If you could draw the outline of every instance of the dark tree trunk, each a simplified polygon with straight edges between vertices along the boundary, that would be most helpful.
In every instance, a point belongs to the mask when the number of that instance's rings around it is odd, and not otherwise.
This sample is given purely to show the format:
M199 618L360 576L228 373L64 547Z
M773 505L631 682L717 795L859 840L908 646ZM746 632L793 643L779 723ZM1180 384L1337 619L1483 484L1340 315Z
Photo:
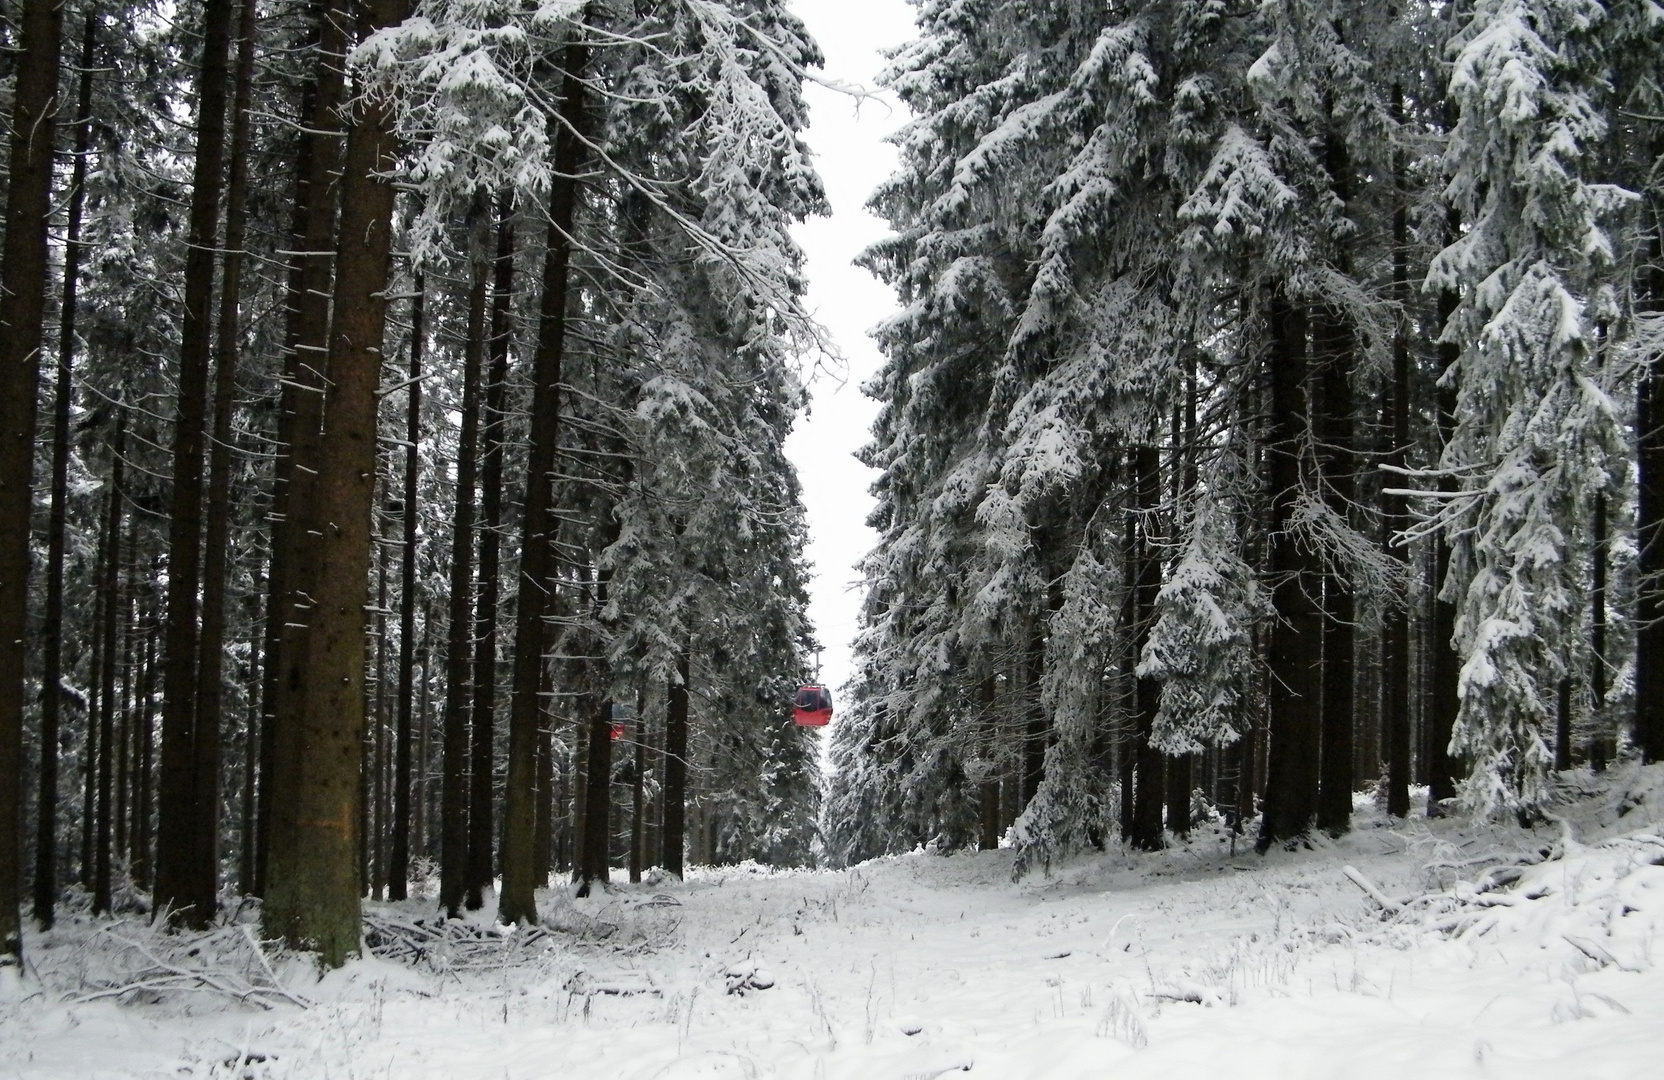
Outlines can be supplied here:
M1348 831L1354 782L1355 600L1344 572L1330 571L1323 576L1321 748L1317 826L1333 836ZM1326 303L1318 309L1314 331L1318 401L1314 403L1324 499L1340 523L1348 522L1356 495L1355 429L1352 384L1357 339L1344 311ZM1332 133L1325 139L1324 156L1332 193L1346 209L1351 200L1353 182L1350 156L1342 135ZM1342 273L1351 271L1344 249L1338 260Z
M98 526L98 538L93 573L94 587L91 635L90 695L88 701L82 756L83 784L79 882L92 891L96 879L98 855L97 840L99 762L107 750L102 741L100 690L105 668L115 661L105 653L102 629L110 613L109 608L115 599L112 591L104 587L111 551L112 538L107 525L113 498L115 461L114 444L110 441L111 455L110 482L105 494L104 515ZM125 404L117 405L118 424L125 423Z
M1387 396L1392 443L1385 464L1404 469L1409 463L1410 431L1410 289L1408 255L1411 241L1402 151L1393 152L1394 178L1392 274L1393 299L1399 308L1393 339L1393 370ZM1382 633L1382 731L1388 763L1388 811L1395 816L1406 817L1409 807L1405 764L1407 760L1411 671L1408 602L1391 604L1384 613ZM1389 551L1407 566L1408 550L1391 544L1411 524L1406 497L1385 493L1382 498L1382 525ZM1393 95L1394 120L1403 121L1403 93L1395 85ZM1403 488L1408 480L1390 472L1385 480L1389 488Z
M1592 600L1590 678L1590 715L1591 719L1588 755L1591 766L1596 772L1605 770L1608 730L1606 710L1607 562L1607 497L1602 493L1595 499L1593 539L1591 555L1593 577Z
M262 774L258 814L257 895L265 895L271 831L291 808L273 803L271 782L279 746L298 723L299 670L310 620L310 606L297 587L300 573L313 562L307 524L311 511L311 488L317 471L328 345L331 287L334 275L341 123L348 16L343 0L322 0L314 10L313 36L307 51L315 55L313 76L303 95L297 171L294 231L295 260L289 272L285 366L279 406L277 467L274 482L265 655L268 659L263 693Z
M690 664L685 654L678 658L676 678L668 686L665 740L665 775L663 792L661 866L680 880L684 872L685 823L689 712Z
M583 143L578 134L586 129L585 76L589 63L589 44L580 36L567 45L560 111L562 120L554 134L554 171L548 205L549 215L538 338L532 372L532 401L522 513L521 551L512 674L504 832L503 883L498 917L505 923L536 920L534 872L535 822L535 748L542 705L539 697L546 642L545 622L554 567L552 555L552 487L560 417L560 388L567 331L568 282Z
M1573 764L1571 755L1572 739L1570 696L1570 681L1564 678L1559 683L1556 717L1556 729L1554 749L1554 768L1558 771L1570 770Z
M184 277L184 302L173 448L172 502L169 515L167 601L163 697L162 764L155 900L172 918L204 928L216 909L214 892L202 888L214 870L201 863L214 838L203 833L214 824L198 817L218 774L204 775L199 756L203 743L213 741L200 734L197 720L200 631L198 590L203 569L203 459L207 422L214 277L223 176L228 55L234 0L206 0L198 94L197 136Z
M1139 681L1135 673L1139 658L1138 610L1140 563L1139 533L1136 514L1130 512L1125 515L1121 541L1123 570L1123 598L1121 614L1122 669L1116 682L1119 708L1123 721L1118 738L1118 778L1120 789L1118 820L1120 834L1124 842L1132 842L1135 828L1136 763L1139 732ZM1128 491L1129 505L1136 506L1136 477Z
M1664 407L1664 357L1655 354L1637 382L1637 531L1639 584L1635 608L1636 644L1634 700L1634 738L1644 763L1664 761L1664 534ZM1650 267L1641 286L1642 302L1651 314L1664 310L1664 236L1655 231L1651 239Z
M1166 776L1166 829L1177 836L1187 836L1191 828L1191 798L1193 783L1193 765L1195 760L1192 755L1166 756L1164 764Z
M1441 801L1455 796L1458 763L1447 754L1459 709L1458 686L1461 661L1455 649L1456 602L1445 597L1451 565L1451 547L1443 529L1437 534L1435 556L1436 593L1431 646L1434 656L1430 706L1425 724L1430 753L1429 795L1426 811L1428 817L1442 816ZM1389 810L1399 799L1407 814L1410 771L1409 727L1407 718L1390 718L1388 756ZM1441 384L1437 392L1436 410L1441 446L1447 445L1452 435L1456 406L1456 387ZM1457 307L1458 298L1454 292L1444 292L1438 300L1438 326L1446 326ZM1437 346L1441 373L1450 371L1460 355L1458 345L1447 342ZM1458 487L1455 477L1442 476L1439 485L1441 492L1454 493ZM1451 211L1445 234L1453 240L1459 223L1455 211Z
M148 889L152 879L154 745L155 731L154 702L157 662L157 629L154 614L147 609L142 619L144 639L141 682L133 721L138 730L131 877L139 889Z
M82 795L78 882L85 888L91 889L95 871L96 782L98 757L101 749L98 744L97 702L95 694L89 697L81 754L82 774ZM96 629L102 625L102 605L104 600L101 589L94 600L93 633L91 667L92 684L96 686L102 681L102 663L101 638ZM95 562L95 573L101 578L107 550L101 540Z
M251 664L248 674L249 695L246 708L242 752L244 769L240 797L240 811L238 875L238 888L245 897L251 895L255 884L256 804L259 755L259 733L261 725L260 701L256 691L260 678L255 664Z
M570 762L573 778L570 837L571 872L575 881L581 869L581 846L584 833L584 810L587 791L584 763L587 759L590 725L588 718L595 707L594 699L586 692L579 692L574 701L574 733Z
M1160 588L1161 556L1155 533L1157 515L1161 499L1159 449L1152 445L1141 445L1132 450L1132 492L1135 510L1135 583L1133 591L1133 638L1137 643L1134 656L1141 656L1154 623L1156 598ZM1155 852L1163 847L1163 812L1166 792L1165 757L1151 742L1160 701L1160 681L1135 675L1136 741L1134 751L1136 777L1129 840L1135 849Z
M457 456L453 513L446 658L446 693L443 723L443 763L440 903L451 917L457 917L466 900L474 909L481 905L477 887L471 887L469 768L469 642L472 608L472 571L481 365L482 353L475 342L476 310L483 321L484 270L477 266L469 313L470 332L465 354L461 428Z
M1334 836L1349 830L1353 780L1355 605L1350 587L1340 573L1326 572L1323 579L1321 758L1317 826ZM1325 307L1317 320L1316 345L1319 352L1319 439L1324 476L1324 495L1331 511L1344 523L1356 498L1351 374L1354 340L1341 312Z
M1042 628L1037 624L1031 631L1027 653L1025 677L1028 696L1025 705L1022 760L1023 778L1022 804L1025 809L1032 803L1044 780L1045 753L1048 735L1047 717L1044 704L1042 683L1044 672L1044 640Z
M1272 342L1269 364L1271 383L1271 428L1268 452L1273 519L1269 540L1275 614L1270 643L1270 722L1266 792L1258 848L1263 854L1274 842L1292 840L1308 831L1317 809L1319 779L1322 615L1315 598L1320 588L1320 569L1291 530L1296 502L1303 486L1299 452L1308 433L1306 313L1276 288L1268 312Z
M373 742L373 824L368 834L370 842L370 881L372 898L379 901L385 896L389 789L389 733L386 718L387 651L386 616L388 600L387 541L384 537L374 544L377 590L373 637L375 645L373 705L369 709L370 731Z
M1000 781L994 763L998 758L998 748L995 733L996 682L991 674L979 681L978 696L984 726L989 730L983 744L990 774L979 784L979 850L997 850L1002 832L1000 820Z
M37 398L48 273L48 235L53 176L54 120L60 67L63 6L53 0L24 0L16 25L19 36L10 122L10 149L3 247L0 251L0 960L22 961L21 882L22 745L30 531Z
M117 691L115 733L117 752L114 773L115 788L113 809L114 853L127 858L130 851L129 817L130 799L130 780L133 748L132 705L136 688L136 595L139 589L137 553L138 543L138 515L129 515L127 539L123 547L125 559L121 574L126 582L118 632L122 643L120 671L121 685Z
M378 394L385 327L394 187L387 177L397 149L392 131L395 103L374 95L358 102L349 132L342 176L341 239L328 358L330 386L312 501L312 519L321 525L306 590L314 599L298 697L297 723L281 734L274 775L275 796L291 811L273 834L264 924L267 934L317 951L325 966L337 967L359 950L361 924L352 809L361 770L365 656L364 611L367 595L376 468ZM360 23L366 33L403 21L409 8L406 0L367 0Z
M112 793L114 761L114 733L117 656L117 636L123 605L120 593L121 539L124 491L126 412L118 411L111 449L111 473L104 528L105 555L99 587L103 597L99 652L103 659L97 693L98 748L95 853L92 885L94 914L108 912L112 905Z
M412 303L403 485L400 638L398 670L396 749L393 786L393 816L387 892L392 901L408 899L412 814L412 740L416 638L418 526L418 491L422 362L425 346L425 279L417 274ZM426 771L426 726L423 722L420 769ZM423 817L420 797L415 812L419 821ZM421 844L422 828L417 825L417 844Z
M644 842L645 778L647 760L645 727L638 715L632 726L633 752L631 843L629 854L629 879L633 884L641 881L645 858Z
M477 891L489 886L493 878L492 840L493 768L498 656L498 613L502 511L503 448L510 337L509 315L513 286L513 230L507 198L500 207L493 275L489 347L490 366L486 381L481 443L481 519L479 533L479 590L476 603L472 733L472 778L470 816L470 907L476 907Z
M432 719L431 715L433 611L431 605L424 605L422 640L417 661L421 669L420 686L420 703L417 713L418 735L413 799L415 807L412 827L414 831L413 850L425 856L432 856L432 845L428 825L432 815L430 788Z
M553 840L555 806L554 753L552 734L554 719L551 703L542 713L537 735L536 754L536 802L534 828L534 861L532 871L534 889L547 885L550 875L550 863ZM547 666L545 666L541 686L541 693L545 702L553 701L553 683Z
M493 702L494 671L487 670L479 644L484 595L483 585L478 576L474 577L476 591L468 637L474 649L471 662L469 715L470 747L466 908L476 911L484 905L484 891L492 884L492 758L494 717L490 711L481 712L481 704ZM474 278L469 297L465 364L482 378L485 364L489 267L481 252L474 269ZM484 548L492 525L481 515L473 531L482 568ZM475 207L482 219L489 211L489 204L482 198ZM477 428L474 454L479 455ZM483 414L482 404L476 404L477 413Z
M610 829L612 745L611 734L612 698L602 698L589 720L584 822L580 846L580 863L576 877L579 897L588 896L596 884L606 884L610 877Z
M241 275L244 253L253 70L254 4L243 0L239 29L226 202L226 248L222 267L217 350L213 400L213 434L209 457L206 533L203 543L202 617L193 746L193 816L197 828L192 895L211 908L217 889L220 756L223 734L222 683L229 567L234 398L239 358Z
M79 239L85 200L87 161L90 151L92 119L90 114L97 13L93 10L84 20L73 144L74 150L65 235L63 283L54 407L51 489L48 528L47 591L42 640L41 752L38 793L33 914L42 930L52 928L57 894L57 816L63 631L65 542L73 360L81 246Z
M1177 509L1196 491L1198 482L1196 462L1197 445L1197 391L1195 358L1187 357L1185 390L1182 410L1174 409L1173 426L1174 461L1173 474L1174 491L1173 504ZM1167 830L1178 836L1187 836L1192 828L1191 797L1195 783L1194 768L1199 759L1194 754L1168 758L1165 764L1167 775ZM1175 509L1170 530L1173 539L1172 548L1175 554L1183 549L1180 520Z

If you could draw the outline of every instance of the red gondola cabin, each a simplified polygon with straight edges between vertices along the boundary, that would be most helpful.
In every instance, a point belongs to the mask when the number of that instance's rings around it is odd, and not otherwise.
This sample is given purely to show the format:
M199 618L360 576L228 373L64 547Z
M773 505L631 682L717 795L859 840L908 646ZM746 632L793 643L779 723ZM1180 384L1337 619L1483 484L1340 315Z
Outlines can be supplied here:
M833 709L831 694L825 687L812 685L799 687L794 700L794 721L798 726L819 727L828 725L832 717Z

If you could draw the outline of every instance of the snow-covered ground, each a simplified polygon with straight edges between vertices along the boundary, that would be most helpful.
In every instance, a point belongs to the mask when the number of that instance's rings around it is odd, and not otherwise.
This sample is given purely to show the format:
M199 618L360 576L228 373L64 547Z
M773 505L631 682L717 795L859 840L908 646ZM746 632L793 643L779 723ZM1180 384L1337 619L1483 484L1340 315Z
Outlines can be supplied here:
M437 932L428 902L371 906L377 955L319 980L298 958L262 957L240 923L188 944L154 934L140 921L93 924L82 918L30 940L36 977L0 984L0 1078L158 1077L505 1080L557 1077L690 1078L925 1078L962 1070L984 1077L1388 1077L1633 1078L1664 1076L1664 839L1664 767L1568 777L1561 824L1530 831L1382 818L1363 802L1355 831L1339 841L1261 858L1208 831L1164 854L1087 856L1013 884L1009 852L890 858L842 872L775 873L748 866L700 873L687 882L623 887L590 901L545 895L547 928L504 936L481 924ZM184 990L206 971L218 989Z

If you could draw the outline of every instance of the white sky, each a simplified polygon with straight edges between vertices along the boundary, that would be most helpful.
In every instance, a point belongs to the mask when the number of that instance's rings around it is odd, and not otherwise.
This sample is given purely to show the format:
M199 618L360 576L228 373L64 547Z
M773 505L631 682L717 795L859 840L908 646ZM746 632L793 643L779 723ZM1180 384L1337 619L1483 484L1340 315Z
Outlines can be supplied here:
M864 209L869 195L895 168L895 151L882 139L906 120L906 112L887 95L857 105L851 98L812 84L806 89L812 116L808 135L833 213L798 227L793 233L807 255L808 304L847 362L841 385L835 373L823 373L812 382L811 414L799 422L786 447L802 481L811 535L808 556L813 565L809 612L822 645L822 681L836 689L852 674L851 651L861 600L856 562L872 547L877 537L864 523L874 501L867 491L876 475L851 456L865 443L878 406L860 393L860 385L877 370L881 358L867 332L896 309L893 292L851 262L864 248L887 233L887 227ZM823 76L830 82L876 88L876 75L886 62L880 51L912 38L914 8L905 0L796 0L789 7L803 19L827 58Z

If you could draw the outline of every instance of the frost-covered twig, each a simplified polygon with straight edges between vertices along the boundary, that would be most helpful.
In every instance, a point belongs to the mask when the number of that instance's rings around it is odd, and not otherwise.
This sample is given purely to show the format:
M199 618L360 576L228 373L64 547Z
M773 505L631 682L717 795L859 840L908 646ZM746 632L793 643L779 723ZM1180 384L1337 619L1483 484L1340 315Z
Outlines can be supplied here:
M1404 904L1387 897L1359 871L1353 867L1348 865L1343 868L1344 875L1356 885L1381 907L1384 912L1391 914L1398 913L1404 909Z
M121 936L105 926L98 935L116 943L121 951L135 954L145 962L136 969L109 978L95 989L70 996L70 1000L80 1003L150 991L206 991L269 1009L274 1001L283 1001L304 1008L311 1004L308 1000L287 989L276 976L258 946L254 947L260 966L270 981L269 985L251 981L226 967L217 966L212 944L224 936L224 931L175 943L169 939L160 939L176 948L184 944L188 955L202 958L199 966L188 966L161 955L143 942Z

